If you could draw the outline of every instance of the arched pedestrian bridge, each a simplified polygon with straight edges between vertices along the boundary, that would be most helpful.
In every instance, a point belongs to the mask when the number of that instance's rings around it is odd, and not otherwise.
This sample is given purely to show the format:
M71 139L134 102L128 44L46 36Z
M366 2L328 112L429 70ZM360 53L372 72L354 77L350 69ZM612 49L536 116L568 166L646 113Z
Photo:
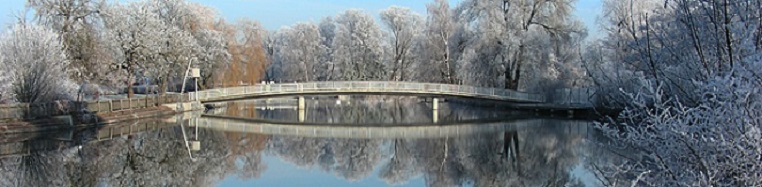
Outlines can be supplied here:
M405 82L377 81L343 81L339 82L316 82L294 83L265 84L259 85L212 89L191 93L191 98L197 98L202 102L213 102L254 98L259 98L279 96L328 95L370 94L391 95L414 95L447 96L512 102L519 103L543 103L547 101L544 95L521 92L506 89L477 87L464 85L460 85L429 83Z

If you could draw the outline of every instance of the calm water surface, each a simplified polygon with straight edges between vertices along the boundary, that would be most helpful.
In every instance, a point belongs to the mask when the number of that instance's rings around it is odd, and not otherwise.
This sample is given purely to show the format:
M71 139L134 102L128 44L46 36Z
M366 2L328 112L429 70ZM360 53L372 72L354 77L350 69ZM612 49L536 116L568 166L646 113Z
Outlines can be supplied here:
M591 163L606 163L608 153L597 146L602 140L589 121L542 117L524 113L469 106L453 103L440 103L440 110L432 111L431 103L411 98L384 97L346 100L324 99L308 100L306 110L296 110L296 100L258 100L230 103L225 108L209 111L205 115L177 116L181 123L166 119L116 126L41 134L1 135L0 142L0 186L598 186ZM192 150L194 142L199 142L200 150Z

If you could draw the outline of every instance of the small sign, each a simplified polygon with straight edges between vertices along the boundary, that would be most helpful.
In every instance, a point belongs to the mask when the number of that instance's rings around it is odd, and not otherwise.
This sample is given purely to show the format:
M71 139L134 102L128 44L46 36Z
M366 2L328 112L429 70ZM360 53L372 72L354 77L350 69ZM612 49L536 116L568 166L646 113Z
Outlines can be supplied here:
M200 76L200 69L198 68L191 68L190 71L190 76L188 77L195 78L199 78Z

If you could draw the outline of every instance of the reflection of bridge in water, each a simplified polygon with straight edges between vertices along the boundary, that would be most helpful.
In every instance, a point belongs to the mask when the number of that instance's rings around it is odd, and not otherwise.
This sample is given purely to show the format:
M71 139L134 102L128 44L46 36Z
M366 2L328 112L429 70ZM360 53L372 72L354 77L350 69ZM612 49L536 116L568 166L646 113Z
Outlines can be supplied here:
M202 117L191 120L191 126L226 131L275 135L283 135L305 137L330 138L384 139L396 139L437 138L467 136L476 134L512 131L518 131L524 129L534 128L542 124L552 123L554 119L511 119L486 121L478 120L449 123L423 124L334 124L300 123L277 122L245 118L205 115ZM564 127L568 133L576 135L586 136L593 130L589 121L564 121Z
M576 136L589 137L594 129L589 121L576 121L549 119L516 119L472 120L457 122L429 123L389 124L333 124L277 122L253 119L208 115L204 115L200 117L196 114L190 115L181 115L169 118L131 121L99 128L92 138L88 142L106 141L113 139L162 129L166 130L177 127L181 124L190 124L190 132L203 128L221 131L264 134L320 138L373 139L409 139L432 138L459 137L490 133L512 132L530 130L544 124L555 123L561 123L564 133ZM22 137L0 143L0 158L4 157L26 155L32 152L61 149L57 146L46 146L55 141L71 141L73 131L57 132L55 136L45 135L46 139L40 142L36 140L28 140Z

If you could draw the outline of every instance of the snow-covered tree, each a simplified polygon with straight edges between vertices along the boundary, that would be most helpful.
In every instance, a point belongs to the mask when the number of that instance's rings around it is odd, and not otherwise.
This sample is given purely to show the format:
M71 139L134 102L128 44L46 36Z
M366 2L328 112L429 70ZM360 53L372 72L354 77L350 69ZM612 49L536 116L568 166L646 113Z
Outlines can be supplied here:
M427 4L427 16L425 32L425 38L421 45L424 50L419 51L424 57L420 60L421 66L415 69L425 77L439 77L439 80L433 80L437 82L443 82L453 84L457 83L455 73L456 65L452 57L450 50L451 46L450 41L456 25L454 21L453 12L450 8L448 1L444 0L435 0L433 3Z
M391 70L389 80L398 81L410 79L409 71L414 59L418 55L413 53L414 46L418 36L422 29L421 25L423 22L421 16L413 13L410 9L396 6L393 6L381 11L380 16L382 22L390 34L388 42L390 43L391 50L389 62Z
M336 28L336 24L332 17L326 17L320 20L319 27L320 35L322 39L321 45L324 47L323 52L324 52L321 56L320 62L317 68L317 74L318 80L332 80L338 77L335 71L335 64L332 58L333 49L331 47L335 36Z
M283 71L285 71L283 62L280 58L278 49L280 49L278 46L282 45L282 40L281 34L278 29L274 31L266 32L265 31L262 43L263 43L263 47L266 54L270 63L267 67L266 72L265 79L268 81L281 81L280 78L283 77Z
M141 2L133 2L125 5L119 4L113 5L103 12L105 20L105 24L108 30L108 38L111 43L115 58L114 63L112 67L120 71L126 78L125 82L130 96L133 94L132 86L137 74L143 74L146 69L153 63L159 60L161 46L165 45L162 35L167 29L165 24L160 20L158 15L154 12L149 3Z
M759 160L762 156L762 121L758 116L762 115L761 91L762 83L758 77L750 79L753 73L760 73L758 69L744 69L736 72L739 76L729 76L717 77L705 83L698 84L704 96L698 106L687 106L678 98L668 97L660 86L646 84L640 93L628 94L632 100L632 104L621 116L622 122L603 127L607 134L618 142L615 146L625 146L640 153L629 158L620 163L601 164L600 176L607 179L606 184L614 186L622 185L667 186L761 186L762 166ZM757 57L754 67L759 68L761 60Z
M202 82L208 83L218 68L226 67L231 58L223 34L214 29L217 15L215 11L203 6L186 2L182 0L152 0L150 1L132 2L125 4L114 4L102 13L109 39L113 42L111 46L115 53L116 68L124 70L123 74L127 75L127 85L129 92L135 78L150 78L156 81L163 93L167 88L176 86L175 80L182 80L189 66L202 68Z
M161 81L160 83L183 77L187 68L187 63L192 63L192 66L200 68L202 73L203 82L208 82L217 68L224 67L228 64L230 55L226 49L227 43L223 42L223 38L220 33L213 28L215 22L218 17L217 12L210 8L200 5L187 2L183 0L154 0L150 3L154 11L167 27L165 32L159 33L167 45L161 46L161 57L163 62L158 64L170 67L165 70L157 72L155 76Z
M696 104L701 96L693 91L699 88L692 81L704 81L719 75L727 74L733 69L743 65L743 60L757 51L752 48L759 48L760 39L759 20L751 15L761 15L760 1L735 1L711 0L694 1L690 0L667 1L661 0L649 0L647 1L604 1L603 26L606 36L600 43L606 51L601 58L606 62L615 63L628 71L642 73L647 79L663 86L664 92L681 97L686 104ZM602 87L619 87L632 90L627 84L605 86L605 77L597 76L596 81ZM612 72L611 69L603 72Z
M68 62L59 37L54 31L40 26L34 25L16 24L7 33L3 33L0 37L0 70L3 70L3 74L0 78L0 99L14 99L19 102L30 103L44 103L59 99L67 99L71 97L74 86L69 81L67 73Z
M559 50L567 50L567 48L553 48L549 51L547 46L553 46L560 42L570 40L580 30L572 16L573 0L507 0L503 1L469 0L461 3L457 9L460 18L464 25L462 32L471 32L473 37L467 40L468 44L462 51L461 60L465 62L462 75L467 83L484 86L500 86L510 89L526 88L532 80L524 79L539 76L534 74L540 74L547 73L547 70L538 69L534 67L548 67L538 63L549 63L554 64ZM527 86L520 87L520 83Z
M334 39L332 43L333 56L333 60L337 67L338 71L341 75L341 80L381 80L386 78L386 64L384 64L382 59L384 50L382 44L382 34L378 25L374 22L372 17L360 10L352 9L344 12L336 17L336 30Z
M619 162L598 169L598 173L604 181L604 185L618 186L760 186L762 176L760 172L760 136L762 104L760 100L762 53L759 49L761 33L759 17L751 18L762 13L760 1L688 0L669 1L657 0L643 1L604 1L603 27L607 36L593 45L584 56L586 67L604 95L605 103L627 108L618 119L601 124L607 135L616 140L618 147L624 146L638 153Z
M314 81L317 77L317 68L321 58L324 53L325 47L321 45L322 39L317 25L310 23L297 23L296 25L280 29L279 41L281 41L277 47L276 54L283 65L282 69L283 73L281 79L292 81Z
M27 0L27 7L34 10L36 23L47 27L58 33L61 38L64 50L66 51L69 62L70 77L74 78L78 81L91 80L101 83L109 83L108 65L101 62L112 60L106 48L104 39L101 33L103 27L100 12L105 8L106 4L104 0L69 0L65 1L57 0Z

